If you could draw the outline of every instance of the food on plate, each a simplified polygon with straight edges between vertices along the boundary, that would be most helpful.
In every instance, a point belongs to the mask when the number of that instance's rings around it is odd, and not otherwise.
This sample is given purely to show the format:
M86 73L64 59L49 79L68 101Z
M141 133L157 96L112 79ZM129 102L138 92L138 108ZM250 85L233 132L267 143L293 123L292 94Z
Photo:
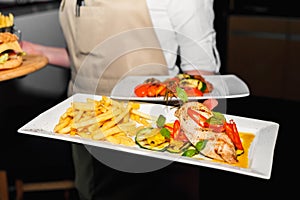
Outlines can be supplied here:
M0 70L3 69L10 69L18 67L22 64L23 60L23 57L24 53L18 41L18 37L16 35L9 32L4 32L0 33Z
M238 162L238 156L244 152L244 148L240 138L240 136L235 123L233 120L226 121L224 115L218 112L214 112L208 109L204 104L197 102L185 102L175 113L176 117L178 117L180 124L180 129L183 133L188 139L194 147L193 151L195 154L199 153L207 157L218 160L233 164ZM189 156L191 153L189 151Z
M139 130L136 134L136 135L135 139L137 144L142 148L151 150L156 151L167 151L171 153L175 153L180 154L184 152L187 148L191 146L191 143L187 140L180 140L176 139L170 134L173 130L169 131L168 132L166 127L162 128L154 127L146 127L144 128Z
M160 115L157 120L156 123L156 127L146 127L142 129L139 130L136 134L135 140L138 145L142 148L143 148L156 151L166 151L166 150L173 153L181 153L181 151L183 151L185 147L189 146L189 145L187 140L183 141L180 141L176 142L174 136L174 132L176 131L177 125L176 123L170 123L166 124L166 118L162 115Z
M151 150L156 151L167 151L173 153L179 153L177 154L183 153L183 152L186 148L190 146L190 142L185 138L180 138L178 134L179 134L179 125L177 120L173 123L166 123L166 119L163 115L159 115L159 116L156 121L156 127L146 127L141 129L136 133L135 140L138 145L142 148Z
M126 102L114 100L106 96L102 96L101 100L96 100L87 98L85 102L73 102L60 117L54 129L55 134L67 134L97 141L106 141L115 144L138 147L152 151L164 152L197 159L206 159L223 162L235 166L248 168L248 154L254 135L249 133L239 133L236 124L232 119L227 120L223 114L208 109L204 104L197 102L185 102L179 107L175 108L174 117L171 122L163 115L153 116L140 110L140 103L136 102Z
M203 96L203 94L211 92L213 89L213 85L209 82L204 79L201 75L191 75L183 73L175 76L176 77L169 78L163 81L161 81L155 78L150 78L146 80L142 83L138 85L134 88L134 92L136 96L141 97L154 97L163 96L167 98L172 97L177 97L177 87L181 88L185 91L187 95L192 97L197 96Z
M3 15L0 11L0 28L12 27L14 24L14 18L13 14L9 13L8 15Z
M143 113L138 110L140 106L139 103L129 102L127 104L110 99L109 97L103 96L101 100L96 100L88 98L85 102L72 102L72 104L60 118L54 129L55 133L75 135L94 140L104 140L116 144L122 144L128 146L132 146L136 144L132 137L134 136L139 129L150 126L153 121L155 122L156 118L147 114ZM139 126L135 125L139 123Z
M245 149L235 123L233 120L226 121L225 117L223 114L209 110L204 104L197 102L186 102L175 111L175 115L178 119L171 123L165 123L167 120L159 120L163 122L158 123L159 119L164 117L159 116L156 127L146 127L138 131L135 138L136 143L142 148L157 151L167 151L171 153L176 153L188 157L195 157L203 156L207 158L243 167L248 166L247 162L247 158L243 158L244 163L239 163L238 157L243 155L245 153L247 157L248 150L253 139L254 135L244 133L243 137L247 138L246 149Z

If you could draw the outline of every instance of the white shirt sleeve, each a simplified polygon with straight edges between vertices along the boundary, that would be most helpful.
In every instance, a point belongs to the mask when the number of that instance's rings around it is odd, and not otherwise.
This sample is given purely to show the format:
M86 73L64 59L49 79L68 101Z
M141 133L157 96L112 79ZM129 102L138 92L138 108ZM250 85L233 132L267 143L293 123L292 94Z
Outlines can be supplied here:
M179 49L181 60L181 68L183 71L194 70L204 70L208 71L219 72L220 64L219 55L216 46L216 34L213 23L214 19L213 0L148 0L147 2L154 27L169 66L170 70L174 69L176 59L176 55Z

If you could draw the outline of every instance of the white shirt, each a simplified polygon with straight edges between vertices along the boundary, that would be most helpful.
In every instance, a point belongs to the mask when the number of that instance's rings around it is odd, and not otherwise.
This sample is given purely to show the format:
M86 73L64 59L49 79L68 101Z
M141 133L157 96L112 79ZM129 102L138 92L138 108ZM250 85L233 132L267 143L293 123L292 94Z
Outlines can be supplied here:
M219 55L216 46L216 34L213 23L214 19L213 0L147 0L147 3L154 28L158 37L168 65L170 74L173 75L178 72L178 67L175 66L177 56L178 48L180 48L181 64L181 68L184 72L190 70L204 70L219 73L220 63Z

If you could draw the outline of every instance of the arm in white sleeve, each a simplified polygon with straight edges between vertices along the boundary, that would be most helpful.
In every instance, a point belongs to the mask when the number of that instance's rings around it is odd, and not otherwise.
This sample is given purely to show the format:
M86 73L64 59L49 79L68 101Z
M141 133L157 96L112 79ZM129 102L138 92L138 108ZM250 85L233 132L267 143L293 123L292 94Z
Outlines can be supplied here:
M196 71L200 70L214 73L218 73L220 66L220 61L218 52L216 48L216 33L214 29L214 19L213 0L171 0L168 7L168 12L173 28L176 32L176 38L178 42L180 48L181 64L181 68L184 72L191 71Z

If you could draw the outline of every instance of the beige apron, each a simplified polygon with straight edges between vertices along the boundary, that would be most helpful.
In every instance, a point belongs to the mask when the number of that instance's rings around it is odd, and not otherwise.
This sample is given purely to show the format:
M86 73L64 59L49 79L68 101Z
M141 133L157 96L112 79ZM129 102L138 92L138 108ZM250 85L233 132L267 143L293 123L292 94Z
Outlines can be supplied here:
M146 2L146 0L85 0L85 5L80 7L80 16L76 16L76 0L64 0L61 2L60 15L60 22L66 39L71 60L72 74L69 86L69 95L80 92L103 95L109 95L114 86L121 78L127 75L168 75L168 70L164 56L153 28Z

